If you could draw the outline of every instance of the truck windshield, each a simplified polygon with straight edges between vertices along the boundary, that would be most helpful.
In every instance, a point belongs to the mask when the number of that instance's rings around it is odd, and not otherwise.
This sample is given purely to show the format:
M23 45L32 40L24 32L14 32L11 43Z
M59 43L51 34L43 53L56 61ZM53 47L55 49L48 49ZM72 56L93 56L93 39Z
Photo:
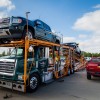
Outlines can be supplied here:
M24 54L23 49L24 48L15 48L11 50L10 56L14 55L19 56L23 56L23 52Z

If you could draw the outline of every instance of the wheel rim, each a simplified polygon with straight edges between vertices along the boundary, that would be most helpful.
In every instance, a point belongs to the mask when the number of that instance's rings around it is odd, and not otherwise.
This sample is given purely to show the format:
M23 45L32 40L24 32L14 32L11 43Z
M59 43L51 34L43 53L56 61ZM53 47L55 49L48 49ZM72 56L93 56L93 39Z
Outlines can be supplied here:
M70 69L68 69L68 76L70 73Z
M30 80L30 85L31 89L35 89L37 87L38 83L38 81L36 77L32 77Z
M28 32L28 39L32 39L33 37L31 32L29 30Z
M72 68L72 74L74 72Z

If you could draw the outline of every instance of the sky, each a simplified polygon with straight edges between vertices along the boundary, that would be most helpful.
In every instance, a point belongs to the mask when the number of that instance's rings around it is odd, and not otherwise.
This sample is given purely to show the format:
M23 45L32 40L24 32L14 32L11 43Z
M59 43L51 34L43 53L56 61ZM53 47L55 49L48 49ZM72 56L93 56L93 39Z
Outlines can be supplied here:
M21 16L25 17L25 12L28 11L30 12L29 17L29 19L33 20L36 19L40 19L49 25L53 31L54 32L58 33L61 37L61 34L63 34L63 42L75 42L79 43L81 50L88 52L96 53L100 53L100 27L100 0L0 0L0 18L10 16Z

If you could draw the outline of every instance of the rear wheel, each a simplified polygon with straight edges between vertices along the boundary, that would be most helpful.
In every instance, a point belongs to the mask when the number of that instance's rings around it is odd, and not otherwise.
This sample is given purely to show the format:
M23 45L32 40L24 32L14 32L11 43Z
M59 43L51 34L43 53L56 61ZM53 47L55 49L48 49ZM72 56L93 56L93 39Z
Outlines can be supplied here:
M58 40L55 41L56 44L60 44L60 41Z
M70 76L71 72L69 67L68 70L68 76Z
M31 75L28 81L27 92L33 92L37 90L39 86L39 78L38 74L35 74L35 73Z
M28 34L27 31L25 28L24 33L24 38L26 34L28 37L28 39L33 39L34 38L34 34L29 28L28 30Z
M74 74L74 67L72 67L71 72L71 74Z
M87 79L90 80L91 80L91 76L88 72L87 74Z
M0 44L6 44L12 41L5 39L4 39L0 39Z

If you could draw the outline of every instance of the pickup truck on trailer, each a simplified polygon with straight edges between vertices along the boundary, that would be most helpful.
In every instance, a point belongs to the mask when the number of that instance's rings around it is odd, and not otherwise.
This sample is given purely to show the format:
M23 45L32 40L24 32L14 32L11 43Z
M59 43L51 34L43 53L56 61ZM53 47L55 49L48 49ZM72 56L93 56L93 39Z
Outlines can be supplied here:
M12 41L16 40L20 40L25 38L27 31L26 32L27 28L27 25L26 18L21 17L17 17L11 16L13 17L4 18L0 19L0 42L3 43L9 43L7 42L14 40ZM42 40L44 40L60 44L61 38L58 36L52 33L51 29L47 24L42 21L38 19L34 20L28 20L28 38L30 39L34 38Z
M71 47L74 49L75 49L75 53L76 53L80 56L81 56L81 52L82 53L78 45L79 45L79 44L75 42L72 42L68 43L64 43L64 45Z

